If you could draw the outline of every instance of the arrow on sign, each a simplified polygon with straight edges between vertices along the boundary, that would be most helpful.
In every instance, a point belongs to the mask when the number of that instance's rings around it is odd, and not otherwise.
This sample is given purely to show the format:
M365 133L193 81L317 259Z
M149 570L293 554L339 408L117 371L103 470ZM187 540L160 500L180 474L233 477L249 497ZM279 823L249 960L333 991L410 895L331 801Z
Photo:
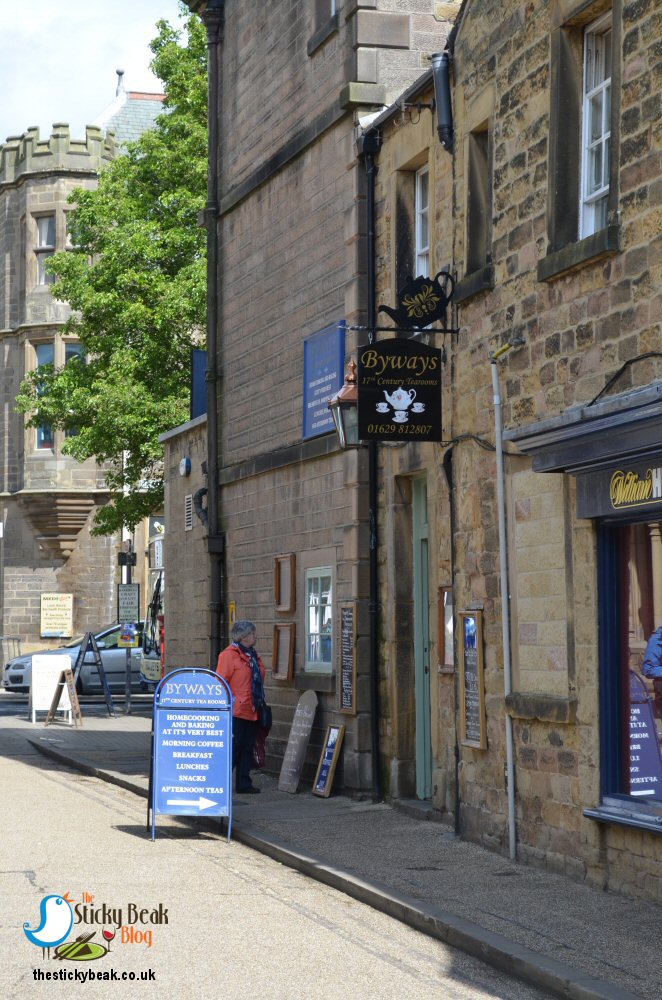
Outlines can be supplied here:
M184 798L170 799L166 800L166 805L178 805L193 806L197 805L200 811L207 809L219 803L216 802L216 801L200 796L198 800L193 800L189 798Z

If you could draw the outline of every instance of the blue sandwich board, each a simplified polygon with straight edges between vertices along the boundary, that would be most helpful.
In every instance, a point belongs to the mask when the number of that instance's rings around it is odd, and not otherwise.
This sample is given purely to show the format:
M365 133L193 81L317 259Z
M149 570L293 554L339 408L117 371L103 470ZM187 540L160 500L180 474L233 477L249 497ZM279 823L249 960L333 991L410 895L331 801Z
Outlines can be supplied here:
M149 801L152 812L152 841L156 835L156 814L228 817L228 842L231 834L232 718L232 696L229 686L219 675L206 669L193 667L170 671L160 682L155 690Z

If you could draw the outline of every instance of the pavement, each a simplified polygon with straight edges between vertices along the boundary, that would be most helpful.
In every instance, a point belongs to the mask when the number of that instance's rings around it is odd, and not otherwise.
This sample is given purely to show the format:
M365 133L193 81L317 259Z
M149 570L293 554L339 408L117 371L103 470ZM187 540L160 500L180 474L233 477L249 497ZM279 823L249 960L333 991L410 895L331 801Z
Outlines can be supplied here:
M662 1000L661 946L662 910L660 906L601 891L563 876L525 866L455 837L452 829L419 813L414 802L397 808L387 804L359 801L335 794L324 800L303 787L296 795L278 791L277 777L258 771L253 777L262 794L233 798L232 835L233 839L510 974L553 996L584 1000ZM29 756L36 765L40 753L68 768L90 774L147 798L151 741L151 718L148 705L134 707L132 714L109 717L104 705L82 706L83 724L79 729L57 721L45 728L42 718L32 725L23 706L16 702L16 713L0 717L0 756ZM182 820L218 830L220 852L226 837L219 820Z

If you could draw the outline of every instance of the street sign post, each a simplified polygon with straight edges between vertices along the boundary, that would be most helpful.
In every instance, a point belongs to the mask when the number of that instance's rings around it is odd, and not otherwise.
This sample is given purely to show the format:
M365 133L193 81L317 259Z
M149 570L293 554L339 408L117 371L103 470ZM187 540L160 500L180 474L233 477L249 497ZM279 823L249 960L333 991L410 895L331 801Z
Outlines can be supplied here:
M226 682L214 672L201 668L190 667L169 672L160 682L155 690L152 742L152 755L148 801L148 830L151 820L152 840L156 837L156 814L228 817L228 842L231 834L232 720L232 694Z

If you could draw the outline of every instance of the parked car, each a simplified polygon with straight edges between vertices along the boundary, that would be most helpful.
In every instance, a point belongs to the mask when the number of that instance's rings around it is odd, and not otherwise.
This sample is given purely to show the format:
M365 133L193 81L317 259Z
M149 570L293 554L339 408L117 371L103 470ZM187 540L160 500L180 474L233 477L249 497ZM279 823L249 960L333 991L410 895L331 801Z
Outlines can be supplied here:
M126 678L126 648L119 647L118 643L123 627L115 623L106 626L94 633L96 641L111 692L120 692L125 690ZM18 692L28 692L31 684L32 668L32 654L25 654L14 658L6 664L3 671L2 684L7 691ZM82 694L102 692L101 680L94 660L94 654L89 650L81 667L77 682L78 692ZM140 672L142 649L140 645L136 648L130 649L131 659L131 690L141 690L146 686L141 681ZM85 636L79 635L63 646L56 649L41 651L39 655L69 654L73 670L81 644ZM141 640L143 623L138 623L138 639Z

